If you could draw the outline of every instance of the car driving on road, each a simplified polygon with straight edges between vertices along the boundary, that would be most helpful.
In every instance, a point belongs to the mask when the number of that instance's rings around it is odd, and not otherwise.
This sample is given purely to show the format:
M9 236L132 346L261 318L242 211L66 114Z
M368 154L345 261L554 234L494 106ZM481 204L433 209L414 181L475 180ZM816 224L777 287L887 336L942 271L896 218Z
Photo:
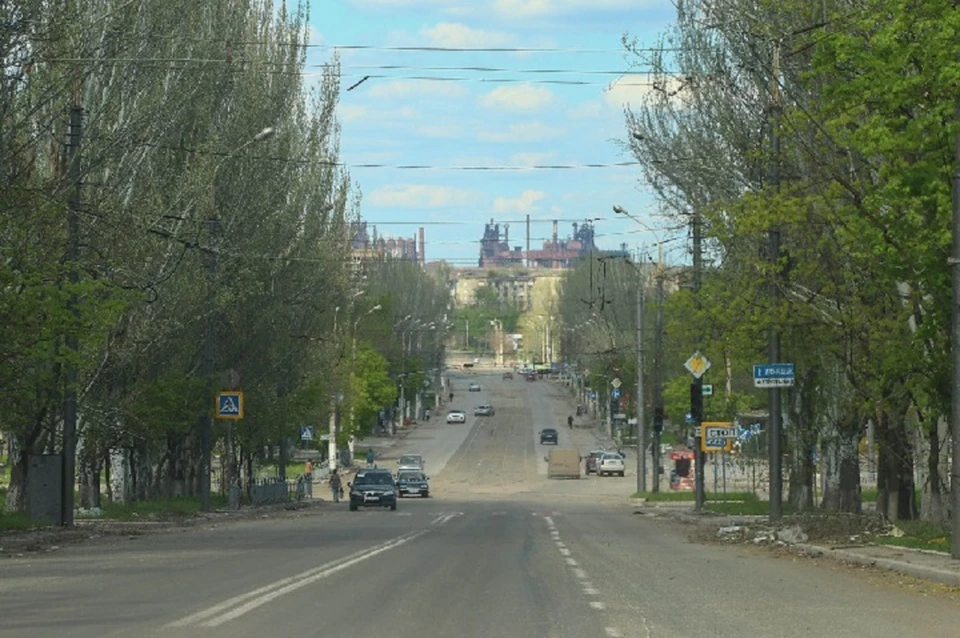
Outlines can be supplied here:
M397 487L399 497L410 496L429 497L429 487L427 478L422 471L414 470L399 470L397 477Z
M469 384L468 389L469 392L480 392L481 390L481 386L477 383L474 382Z
M558 440L559 437L558 432L555 428L546 428L541 430L539 436L541 444L550 444L557 445L559 441Z
M606 452L605 450L592 450L587 454L585 465L585 473L589 475L591 473L596 473L597 471L599 460Z
M354 512L360 507L388 507L392 510L397 510L397 490L392 473L387 469L376 468L362 470L356 474L353 482L349 483L350 493L349 509Z
M599 459L596 469L598 476L611 475L615 474L622 477L625 475L625 465L623 457L619 454L613 453L604 453Z
M446 417L446 423L466 423L466 415L464 411L459 409L450 409Z
M480 405L475 408L474 413L475 416L492 416L496 413L493 407L489 405Z
M424 468L424 463L422 455L418 454L405 454L400 456L398 463L398 471L407 470L417 470L422 471Z

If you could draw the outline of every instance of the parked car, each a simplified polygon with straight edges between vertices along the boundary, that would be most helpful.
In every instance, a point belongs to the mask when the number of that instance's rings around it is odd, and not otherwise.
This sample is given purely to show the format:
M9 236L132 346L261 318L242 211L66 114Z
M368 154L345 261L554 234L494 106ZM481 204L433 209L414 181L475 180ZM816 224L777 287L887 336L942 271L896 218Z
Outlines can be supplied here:
M399 470L396 483L399 497L410 496L416 495L424 498L429 497L429 491L428 478L422 471L416 470Z
M446 423L466 423L466 415L464 411L460 409L452 409L448 411L446 418Z
M604 453L599 459L596 470L599 476L610 475L615 474L622 477L625 475L625 464L622 456L615 453Z
M474 382L469 384L468 389L469 392L480 392L481 390L481 386L477 383Z
M597 471L599 460L606 452L605 450L591 450L588 454L585 460L585 473L589 475L591 473L596 473Z
M492 416L496 413L493 407L489 405L480 405L475 408L474 413L475 416Z
M349 509L354 512L360 507L388 507L392 510L397 510L397 489L392 474L388 469L380 468L360 470L352 482L348 483L350 494Z
M539 434L541 444L545 444L549 443L557 446L559 437L558 432L555 428L546 428L541 430Z
M422 455L418 454L405 454L400 457L398 461L398 471L409 470L415 470L422 471L424 468L424 463Z

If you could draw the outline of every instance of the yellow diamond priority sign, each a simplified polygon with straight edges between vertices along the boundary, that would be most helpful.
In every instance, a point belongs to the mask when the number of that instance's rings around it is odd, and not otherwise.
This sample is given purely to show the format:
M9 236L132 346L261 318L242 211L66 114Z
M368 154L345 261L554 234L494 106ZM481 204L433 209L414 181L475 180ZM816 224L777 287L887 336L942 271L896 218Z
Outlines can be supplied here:
M701 378L706 371L711 367L711 363L703 354L697 351L685 362L684 367L697 379Z

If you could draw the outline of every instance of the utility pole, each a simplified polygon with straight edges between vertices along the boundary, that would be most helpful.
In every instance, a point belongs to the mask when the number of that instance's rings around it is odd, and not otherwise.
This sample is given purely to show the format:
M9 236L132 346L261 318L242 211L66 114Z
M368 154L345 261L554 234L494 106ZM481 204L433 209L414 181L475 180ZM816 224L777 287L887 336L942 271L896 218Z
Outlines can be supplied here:
M646 435L644 402L645 398L643 376L644 349L643 340L644 285L641 260L638 259L638 277L636 307L636 349L637 387L636 408L637 430L637 492L642 493L646 492Z
M702 452L701 435L701 424L703 419L702 398L703 378L695 377L691 385L691 415L695 431L695 448L694 452L695 462L695 511L699 512L703 510L705 502L705 494L704 471L706 455ZM696 307L699 311L701 303L700 295L702 266L702 221L700 212L698 208L693 211L692 223L693 257L693 287ZM703 336L698 335L698 349Z
M208 384L211 384L214 370L214 356L216 335L215 308L214 301L217 257L214 245L219 224L214 210L208 223L208 233L210 240L210 246L207 255L207 281L208 287L206 303L206 312L207 316L202 375ZM200 416L201 447L200 480L200 507L202 511L211 511L211 470L213 415L205 413Z
M74 323L66 334L65 343L71 357L77 356L79 348L76 321L78 317L76 287L79 282L77 263L79 253L81 176L80 153L83 111L79 99L79 79L74 89L74 102L70 112L68 140L69 175L72 185L68 206L68 239L66 256L68 271L68 281L71 288L68 304ZM76 468L77 424L78 417L77 400L78 368L71 358L65 366L62 479L61 484L61 521L64 526L72 526L74 522L74 489Z
M661 467L660 448L660 437L663 430L663 418L664 414L662 389L663 329L664 277L662 259L662 243L659 248L656 287L657 304L656 313L655 341L654 393L653 402L654 411L653 420L653 481L652 492L659 492Z
M954 559L960 559L960 132L955 139L955 162L952 183L952 254L949 261L952 271L952 297L951 320L952 374L951 421L952 449L951 480L951 554ZM960 104L955 117L960 121Z
M769 454L770 458L769 487L769 516L771 520L780 520L782 513L782 508L781 389L775 386L769 389ZM771 120L770 125L770 145L771 155L768 179L770 187L775 191L779 190L780 177L779 170L780 143L779 134L779 114L780 105L779 82L779 43L775 43L773 51ZM773 267L770 293L772 306L776 309L779 296L780 270L780 230L775 224L768 232L769 252L769 260ZM775 314L769 330L768 359L771 364L780 363L780 338Z

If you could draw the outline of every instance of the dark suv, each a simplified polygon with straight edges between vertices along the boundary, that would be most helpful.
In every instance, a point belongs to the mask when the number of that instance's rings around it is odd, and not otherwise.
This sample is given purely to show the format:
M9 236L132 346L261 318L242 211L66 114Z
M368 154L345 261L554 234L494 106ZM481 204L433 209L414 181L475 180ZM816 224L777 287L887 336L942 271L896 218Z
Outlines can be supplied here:
M556 445L558 444L558 431L553 428L546 428L540 431L540 443L544 444L548 443Z
M380 468L360 470L356 475L353 482L347 484L350 488L350 496L349 509L354 512L360 507L388 507L392 510L397 510L397 492L392 473L388 469Z

